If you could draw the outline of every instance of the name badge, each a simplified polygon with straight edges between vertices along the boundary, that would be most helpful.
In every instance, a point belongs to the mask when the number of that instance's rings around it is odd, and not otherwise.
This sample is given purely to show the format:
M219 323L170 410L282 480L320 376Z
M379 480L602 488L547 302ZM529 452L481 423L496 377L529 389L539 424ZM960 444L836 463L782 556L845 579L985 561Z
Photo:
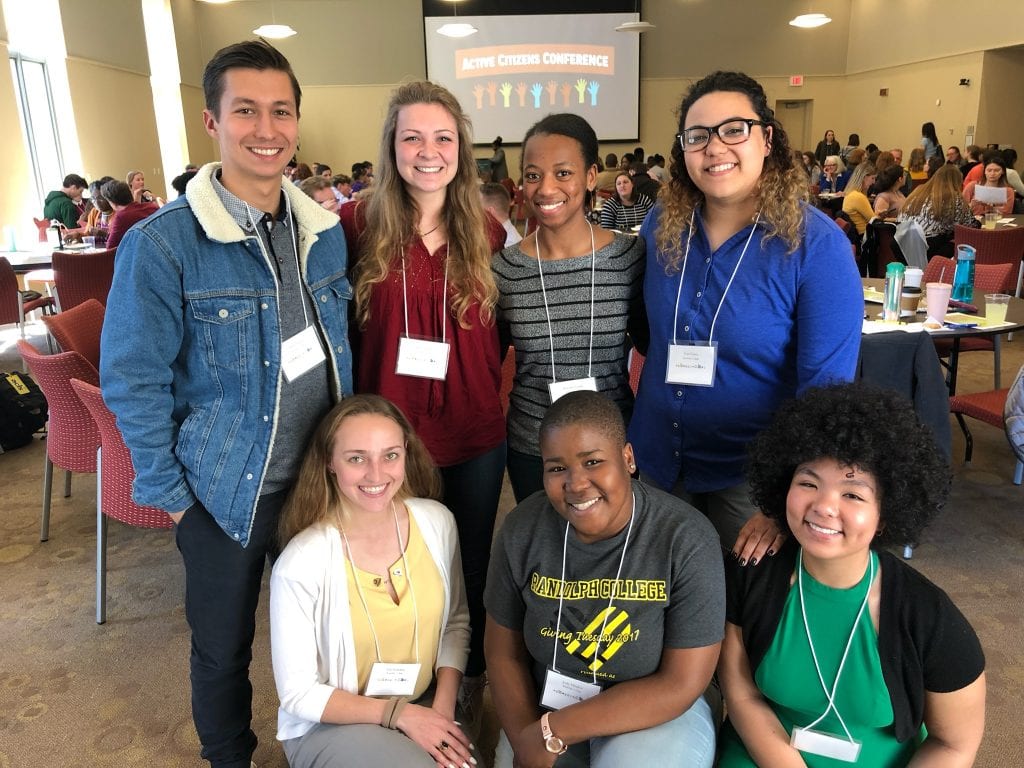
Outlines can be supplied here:
M713 386L717 359L717 342L709 341L696 341L669 345L666 372L666 383L709 387Z
M365 696L413 696L421 665L417 663L395 663L375 662L372 667L369 679L364 692Z
M449 343L402 337L399 340L399 347L395 374L439 380L444 380L446 376L450 347Z
M575 391L597 391L596 377L586 377L582 378L553 382L549 382L548 387L552 404L567 393Z
M286 379L290 382L295 380L325 360L327 359L315 327L311 325L299 333L284 341L282 345L282 370Z
M564 675L554 670L548 669L545 676L544 687L541 702L542 706L552 710L558 710L591 698L601 692L601 686Z
M791 745L800 751L825 757L849 763L857 762L862 744L855 740L850 740L829 734L800 727L794 727L791 736Z

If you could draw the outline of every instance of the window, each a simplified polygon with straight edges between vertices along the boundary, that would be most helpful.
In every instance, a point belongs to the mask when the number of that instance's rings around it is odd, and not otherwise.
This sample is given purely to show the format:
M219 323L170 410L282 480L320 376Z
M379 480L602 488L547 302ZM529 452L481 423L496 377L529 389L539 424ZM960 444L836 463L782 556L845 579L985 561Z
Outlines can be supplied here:
M48 183L52 184L54 179L62 179L64 164L56 122L53 97L46 62L28 58L18 54L11 54L10 59L11 73L18 105L23 138L27 149L38 200L38 208L41 210Z

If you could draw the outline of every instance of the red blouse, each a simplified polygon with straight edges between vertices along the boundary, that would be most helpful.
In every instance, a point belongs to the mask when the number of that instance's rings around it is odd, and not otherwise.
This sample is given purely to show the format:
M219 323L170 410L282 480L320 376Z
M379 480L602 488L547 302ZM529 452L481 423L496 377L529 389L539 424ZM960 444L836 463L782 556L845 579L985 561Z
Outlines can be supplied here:
M442 381L395 374L399 339L406 333L401 259L397 257L389 277L375 286L371 296L369 321L361 331L353 324L352 334L360 334L356 342L355 379L357 392L380 394L395 403L405 414L439 466L450 466L477 457L499 445L506 437L505 421L500 398L501 360L496 324L481 323L475 303L465 313L469 328L462 328L451 312L452 292L449 287L444 331L450 350L446 379ZM431 255L418 237L405 252L410 336L438 340L442 339L442 292L444 288L447 244ZM359 259L359 238L366 226L358 200L343 205L338 213L347 238L350 265ZM500 224L488 216L488 237L492 252L502 249L506 234Z

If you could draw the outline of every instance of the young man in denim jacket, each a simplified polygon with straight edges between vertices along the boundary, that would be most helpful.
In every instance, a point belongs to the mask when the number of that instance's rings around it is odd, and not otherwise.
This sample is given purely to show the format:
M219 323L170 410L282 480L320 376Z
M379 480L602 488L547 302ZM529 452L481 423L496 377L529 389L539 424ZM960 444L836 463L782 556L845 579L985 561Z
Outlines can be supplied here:
M336 400L351 392L351 356L347 336L347 306L351 295L345 242L337 215L320 207L291 184L282 184L282 170L295 153L301 92L287 59L262 40L232 45L216 53L204 72L205 128L219 145L222 162L205 165L187 186L186 194L129 230L119 247L102 337L101 380L105 400L116 415L136 468L135 502L166 510L177 524L176 539L186 570L186 614L192 633L191 670L193 716L205 758L214 766L248 768L257 740L250 726L252 690L248 674L262 572L267 556L275 557L277 518L315 425Z

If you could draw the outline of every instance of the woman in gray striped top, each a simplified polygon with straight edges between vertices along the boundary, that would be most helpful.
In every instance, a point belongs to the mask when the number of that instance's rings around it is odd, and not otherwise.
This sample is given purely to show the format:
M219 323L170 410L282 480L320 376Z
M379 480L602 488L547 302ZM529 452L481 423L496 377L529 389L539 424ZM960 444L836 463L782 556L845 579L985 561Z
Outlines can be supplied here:
M598 141L592 128L583 118L572 114L553 114L536 123L525 135L522 157L523 193L539 226L535 233L495 255L492 266L499 292L497 314L503 349L509 344L515 347L516 371L508 416L508 471L517 502L543 488L538 441L540 422L550 404L567 391L587 389L603 392L619 406L628 424L634 401L628 378L628 354L632 344L646 352L647 323L643 310L642 283L645 260L643 240L592 226L585 217L597 179Z
M633 181L628 172L622 172L615 179L616 192L611 198L605 201L601 210L600 223L603 228L626 232L641 225L650 209L654 206L654 201L647 195L635 188Z

